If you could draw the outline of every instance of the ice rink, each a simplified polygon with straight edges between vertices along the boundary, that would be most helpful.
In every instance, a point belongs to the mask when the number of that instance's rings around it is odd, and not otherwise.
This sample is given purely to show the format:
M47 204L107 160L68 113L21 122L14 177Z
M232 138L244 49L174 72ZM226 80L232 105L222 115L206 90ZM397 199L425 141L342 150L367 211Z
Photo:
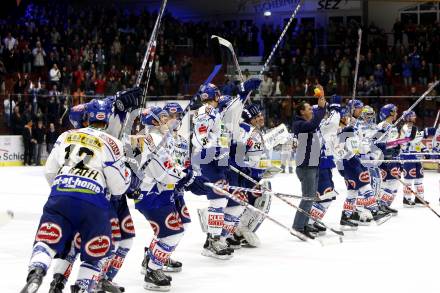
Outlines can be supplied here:
M238 250L231 261L222 261L204 257L200 253L205 237L202 233L196 215L196 209L206 206L206 199L188 194L186 200L194 222L172 257L184 263L183 272L172 275L173 279L171 292L351 292L440 293L439 271L440 257L440 219L426 208L416 208L410 209L402 207L402 190L392 206L399 210L399 215L380 226L361 227L355 232L346 232L343 244L332 244L321 247L302 242L266 219L258 233L263 245L259 248ZM43 175L43 167L0 167L0 210L12 210L15 214L15 219L0 228L0 276L2 293L17 292L24 286L34 235L49 189ZM124 286L129 293L145 292L140 267L144 246L150 243L152 231L143 216L133 208L132 213L137 235L132 249L115 281ZM440 210L439 203L440 189L439 185L440 173L425 172L425 196L436 210ZM345 187L342 177L335 175L336 190L342 195L332 205L324 220L329 225L338 227ZM272 186L275 191L299 193L299 182L294 174L281 174L272 179ZM296 211L274 197L270 214L290 226ZM39 292L47 292L53 274L49 271ZM331 242L331 232L327 232L326 241ZM76 269L69 280L76 278Z

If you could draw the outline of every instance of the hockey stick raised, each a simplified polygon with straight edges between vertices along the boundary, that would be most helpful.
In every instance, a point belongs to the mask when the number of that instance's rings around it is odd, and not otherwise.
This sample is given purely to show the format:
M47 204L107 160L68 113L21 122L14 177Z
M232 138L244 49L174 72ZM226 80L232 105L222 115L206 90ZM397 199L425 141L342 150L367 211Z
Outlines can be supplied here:
M415 192L414 192L410 186L405 183L402 179L398 178L397 178L402 185L403 183L403 186L407 187L408 190L418 199L427 207L438 217L440 218L440 214L433 209L424 199Z
M241 84L242 83L244 82L244 79L241 68L239 63L235 52L233 47L232 43L225 39L219 36L213 35L212 34L211 38L217 38L220 45L221 45L225 47L230 51L234 61L234 63L238 73Z
M350 113L351 116L353 116L354 107L353 106L354 101L356 94L357 87L358 73L360 60L360 56L362 37L362 30L360 27L358 30L358 43L356 59L355 72L355 74L353 84L352 101L352 105Z
M307 217L312 219L319 224L327 228L334 233L340 236L342 236L345 234L341 231L340 231L328 226L320 220L312 217L311 214L299 207L284 198L280 195L276 193L274 193L269 189L263 185L261 185L255 180L251 177L236 168L232 166L229 166L231 170L242 176L246 179L255 184L256 184L260 185L263 189L279 199ZM342 239L340 239L340 242L342 242Z
M440 81L435 81L428 89L428 90L423 93L407 110L403 112L401 116L394 122L392 126L388 128L388 130L379 137L376 141L381 142L384 137L399 123L403 120L405 113L410 111L414 109L433 89L438 85Z

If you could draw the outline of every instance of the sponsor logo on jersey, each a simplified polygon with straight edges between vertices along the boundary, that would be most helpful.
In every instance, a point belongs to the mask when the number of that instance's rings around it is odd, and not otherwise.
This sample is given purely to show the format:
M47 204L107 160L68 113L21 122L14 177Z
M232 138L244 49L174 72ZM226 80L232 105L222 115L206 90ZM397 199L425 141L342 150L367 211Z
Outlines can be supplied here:
M424 186L422 185L417 185L416 188L416 190L419 195L424 193Z
M106 142L107 142L113 152L116 156L119 156L121 153L119 148L116 142L110 137L106 135L100 135L100 139L101 138Z
M48 222L46 222L41 224L37 233L35 240L38 242L44 242L50 244L54 244L59 242L62 237L62 230L60 226L54 223Z
M169 169L173 168L174 163L172 163L174 162L170 159L166 161L165 160L163 164L166 169Z
M96 137L88 134L75 132L72 132L66 136L65 143L70 144L75 143L101 150L100 149L102 148L102 143L99 138Z
M367 207L374 205L376 202L376 201L375 197L371 195L366 198L357 198L356 203L357 205Z
M226 222L223 226L223 229L229 233L229 235L233 235L236 232L237 228L235 225L226 224Z
M180 218L180 216L176 213L173 212L168 215L165 220L165 224L168 229L176 231L180 230L182 225Z
M400 169L397 167L393 167L390 172L390 174L394 177L399 178L400 176Z
M96 119L100 120L104 120L106 118L106 114L103 112L98 112L95 117L96 117Z
M247 141L247 145L249 148L253 146L254 143L252 139L250 137Z
M111 267L113 267L117 269L120 269L122 267L124 260L124 258L120 256L116 255L115 254L111 261Z
M207 133L207 126L203 124L200 126L199 125L198 131L200 134L204 134Z
M110 238L106 236L98 236L93 238L86 243L85 248L87 254L93 257L102 257L106 255L109 250L111 245Z
M110 220L111 226L112 238L114 242L117 239L121 238L121 233L120 229L119 220L117 218L113 218Z
M394 197L394 196L388 193L383 193L381 197L381 200L385 202L388 202L389 203L393 201Z
M122 220L122 225L121 223L122 230L126 233L131 234L135 234L135 230L133 221L131 216L129 215Z
M181 209L181 215L186 218L189 219L190 219L190 214L188 209L186 205L182 205L184 206Z
M167 262L170 255L170 253L168 253L162 250L156 249L154 249L153 252L153 256L161 263L165 263Z
M320 210L316 208L312 207L311 211L310 209L310 214L313 219L322 219L324 215L324 213Z
M216 228L220 228L223 227L224 223L224 215L222 214L209 214L208 217L208 226Z
M77 232L74 237L74 244L77 250L78 248L78 251L81 247L81 237L79 232Z
M359 178L360 181L365 183L369 183L370 181L370 176L368 171L364 171L360 173Z
M416 169L417 168L413 168L409 170L409 175L412 177L416 177L417 174Z
M160 227L156 222L149 220L149 222L155 235L157 236L160 232Z
M343 205L343 210L348 211L354 211L354 204L353 204L349 202L345 201Z
M71 176L62 175L55 178L52 186L57 186L55 190L62 192L73 192L91 194L99 194L104 193L104 188L90 180L83 178Z

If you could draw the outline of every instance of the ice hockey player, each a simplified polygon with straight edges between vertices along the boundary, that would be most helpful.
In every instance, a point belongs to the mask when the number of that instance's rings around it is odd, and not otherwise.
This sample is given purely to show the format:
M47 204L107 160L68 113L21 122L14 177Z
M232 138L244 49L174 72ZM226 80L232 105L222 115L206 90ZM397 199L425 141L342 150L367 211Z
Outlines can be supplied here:
M123 291L123 288L112 282L123 263L126 256L132 245L132 239L135 235L134 227L128 207L125 195L111 198L110 222L112 229L112 255L104 266L97 287L103 291L110 290L114 292ZM133 88L123 91L117 92L115 96L108 97L103 100L110 104L113 110L110 116L108 125L104 132L108 133L111 132L114 136L119 134L127 112L137 108L139 103L139 97L142 92L140 88ZM72 267L81 250L79 245L81 238L77 232L69 250L68 248L63 255L57 255L53 271L54 272L53 279L51 283L49 293L60 293L64 288L70 275ZM88 127L87 110L87 106L92 102L72 107L69 113L69 120L74 128Z
M331 146L333 145L332 140L336 139L341 118L341 105L342 97L335 95L333 95L330 100L330 104L328 108L328 112L320 124L318 132L321 143L321 150L319 168L318 188L317 195L321 200L314 202L310 210L311 217L309 220L309 225L313 225L314 231L312 232L314 237L325 232L326 228L316 222L315 220L322 220L332 201L336 199L332 174L332 169L336 167L334 160L333 150Z
M229 150L231 139L236 139L239 135L239 122L246 98L251 91L257 89L262 80L256 79L249 79L243 85L244 91L239 93L238 97L232 99L228 102L223 100L224 107L221 114L218 109L221 94L217 87L213 84L202 85L200 97L203 104L196 112L193 118L194 131L191 142L193 147L191 162L200 169L201 173L213 183L224 188L228 186L227 172L229 172L228 165ZM230 233L232 228L238 224L238 219L240 215L238 207L231 206L225 210L229 200L222 194L211 189L207 194L209 203L207 215L207 236L202 253L203 255L220 259L231 259L233 251L226 243L226 238Z
M334 154L340 174L344 177L347 189L347 197L343 206L343 210L340 223L343 228L350 229L355 229L357 225L352 225L355 223L366 225L373 219L379 224L389 219L389 213L380 210L375 197L370 183L370 179L368 170L362 163L359 156L359 138L357 137L353 126L347 126L342 129L338 135L338 141L334 147L335 151ZM341 124L345 123L346 118L342 118Z
M95 289L97 277L101 270L103 260L110 255L111 243L111 230L109 219L110 195L116 196L124 194L128 188L137 188L138 181L131 176L133 172L124 164L124 154L121 141L103 131L107 125L111 112L111 106L103 101L94 100L88 107L88 113L89 127L65 132L58 139L53 150L49 156L46 165L46 177L51 187L51 192L48 200L45 204L37 233L29 267L29 272L26 285L21 292L36 292L41 284L55 254L61 254L70 244L76 232L81 233L81 258L82 262L76 283L71 288L71 292L91 292Z
M262 130L264 126L264 116L258 105L254 104L250 104L243 109L242 116L243 120L240 124L241 135L238 141L234 141L231 146L230 159L230 164L254 179L256 181L260 183L267 168L267 149L265 145ZM235 230L231 238L227 238L227 241L230 246L236 247L237 243L246 247L259 247L260 241L256 232L264 220L264 217L250 209L245 209L243 213L240 217L238 226ZM253 206L267 213L269 212L271 201L271 195L265 192L252 193L250 192L242 192L240 197ZM254 189L260 188L240 175L230 170L229 173L229 180L231 185ZM240 191L234 190L235 193L240 195ZM232 204L228 202L228 207Z
M378 125L379 133L382 137L382 133L387 133L385 137L377 142L381 144L381 149L384 155L384 160L392 160L398 158L400 151L400 146L387 147L385 142L396 141L399 137L399 133L397 128L393 124L397 117L397 107L393 104L385 104L380 110L379 117L381 121ZM382 178L381 189L381 193L379 203L382 209L391 213L397 216L398 211L390 207L394 199L397 194L400 176L400 164L393 162L384 162L379 166Z
M174 148L172 153L174 159L174 163L183 168L190 168L190 157L188 140L178 133L180 128L182 119L183 109L178 103L172 102L165 105L163 109L168 113L169 120L168 121L168 126L172 131ZM184 195L183 190L178 190L174 189L174 202L176 210L180 217L183 226L183 230L186 231L191 221L190 215L184 199ZM163 272L180 272L182 269L182 263L169 257L163 267ZM145 253L142 265L142 273L146 275L146 270L149 259L148 248L145 248Z
M419 131L415 125L417 117L415 111L408 111L404 113L404 119L405 123L400 130L400 138L407 138L411 140L402 145L400 157L403 160L418 160L417 154L419 154L419 159L423 152L429 151L423 143L423 139L435 134L435 128L427 128L423 131ZM403 162L402 167L404 181L406 184L403 189L404 196L403 199L403 205L406 207L412 207L418 204L423 204L421 200L417 197L413 198L411 191L411 188L420 197L424 200L424 190L423 181L424 173L422 164L419 162Z
M346 105L349 115L351 116L350 119L349 125L352 126L354 126L359 118L360 118L364 104L361 100L355 99L353 100L349 100Z
M142 152L141 165L145 167L145 176L141 184L140 193L135 198L135 208L142 213L149 222L155 234L146 253L147 260L145 269L144 288L148 290L167 291L171 289L171 277L164 274L163 268L183 235L184 229L181 218L174 201L175 190L187 189L196 194L205 194L209 189L203 184L207 181L198 175L190 168L185 169L175 163L173 155L174 147L174 140L168 129L168 113L159 107L152 107L141 113L141 122L146 128L147 132L140 146Z

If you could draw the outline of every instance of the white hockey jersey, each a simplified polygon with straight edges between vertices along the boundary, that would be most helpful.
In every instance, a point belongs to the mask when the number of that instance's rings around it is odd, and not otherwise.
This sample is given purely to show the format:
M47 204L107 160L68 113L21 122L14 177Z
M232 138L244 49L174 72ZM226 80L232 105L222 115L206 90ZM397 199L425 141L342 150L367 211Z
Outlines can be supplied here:
M121 142L114 137L100 130L89 127L64 132L58 139L54 147L47 160L45 168L46 178L48 182L52 187L51 196L63 195L64 196L77 197L102 207L107 207L111 195L119 196L125 193L131 182L131 171L125 164L125 160Z
M424 134L423 131L417 131L413 140L410 141L401 145L401 150L403 153L407 153L422 152L426 150L426 147L423 143ZM404 124L401 129L400 132L400 138L410 138L411 136L412 130L412 126L408 125L409 124Z

